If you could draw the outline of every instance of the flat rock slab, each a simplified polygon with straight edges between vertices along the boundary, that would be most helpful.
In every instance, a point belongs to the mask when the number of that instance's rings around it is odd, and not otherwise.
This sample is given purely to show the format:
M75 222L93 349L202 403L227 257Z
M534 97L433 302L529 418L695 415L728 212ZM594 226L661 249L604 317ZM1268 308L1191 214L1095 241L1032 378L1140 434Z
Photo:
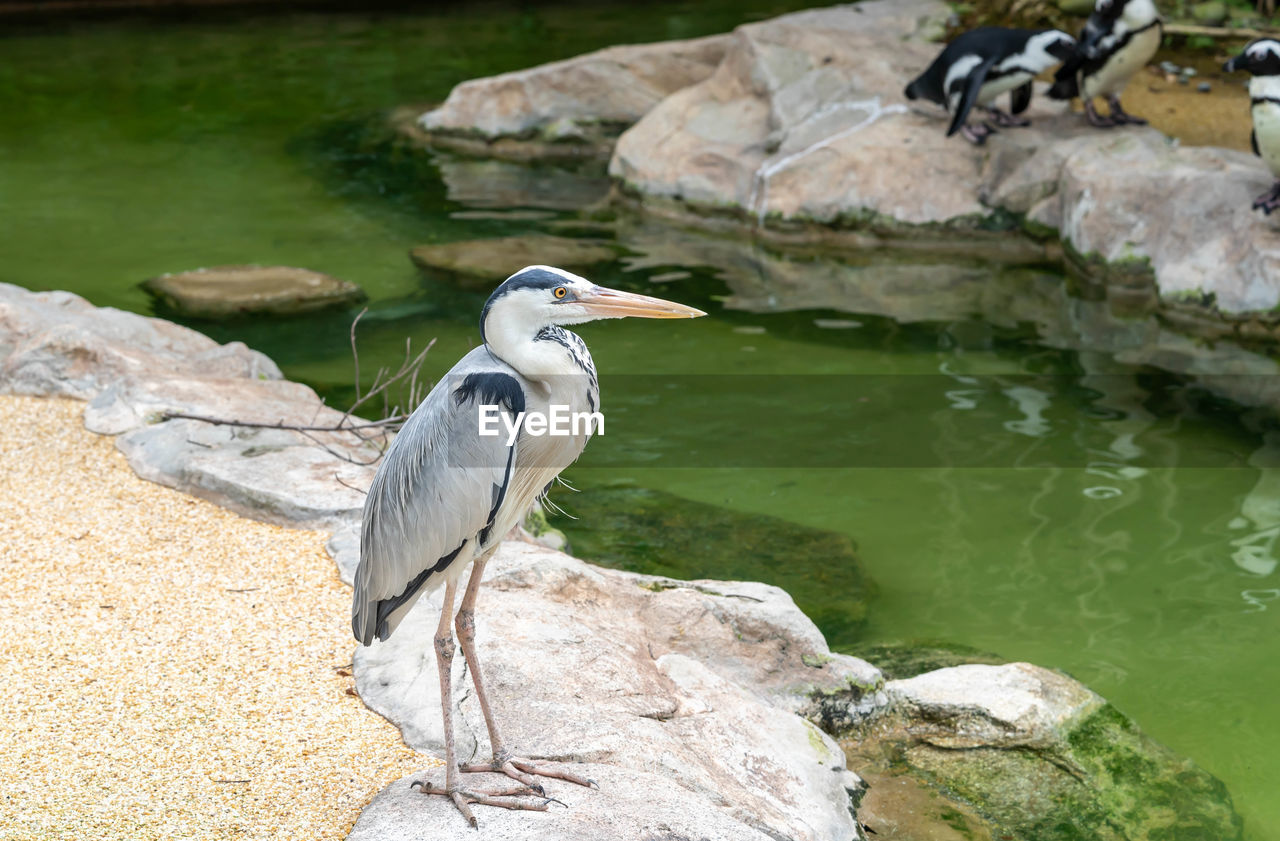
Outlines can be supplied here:
M353 283L307 269L281 266L231 265L198 269L151 278L142 284L143 288L172 310L187 316L218 319L251 314L291 315L359 302L366 297L362 289Z
M814 625L782 590L759 583L705 581L687 582L598 569L563 554L528 544L507 542L489 565L477 609L477 645L495 717L515 751L532 757L615 769L609 777L623 782L632 774L657 774L685 792L673 801L660 792L662 811L687 802L688 821L716 830L737 824L798 841L847 841L858 836L850 811L863 788L833 740L800 715L821 691L870 707L883 702L879 672L861 660L831 653ZM389 641L356 649L356 685L365 703L398 725L410 747L440 751L442 744L438 688L431 640L438 614L437 598L419 603ZM453 683L460 756L488 756L487 735L473 691L457 657ZM601 792L587 792L554 780L547 785L550 794L620 812L631 808L631 785L614 788L597 777Z
M617 259L620 249L606 241L546 235L532 235L463 241L418 247L411 250L410 259L419 267L446 271L463 277L467 286L488 290L497 286L503 279L529 265L553 265L568 269L583 268Z

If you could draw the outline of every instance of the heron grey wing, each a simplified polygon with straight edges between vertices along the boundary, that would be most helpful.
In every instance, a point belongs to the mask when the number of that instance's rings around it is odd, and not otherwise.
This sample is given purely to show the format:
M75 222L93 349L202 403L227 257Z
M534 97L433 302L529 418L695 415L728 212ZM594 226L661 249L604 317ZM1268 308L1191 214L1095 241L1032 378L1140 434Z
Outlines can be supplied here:
M477 365L470 354L434 388L396 436L376 475L365 504L361 538L361 560L356 574L352 622L354 636L368 645L375 638L387 638L415 600L439 585L454 564L466 564L483 541L510 485L516 458L516 442L509 444L501 422L498 436L479 435L479 406L498 404L511 411L522 411L524 399L521 384L502 364Z

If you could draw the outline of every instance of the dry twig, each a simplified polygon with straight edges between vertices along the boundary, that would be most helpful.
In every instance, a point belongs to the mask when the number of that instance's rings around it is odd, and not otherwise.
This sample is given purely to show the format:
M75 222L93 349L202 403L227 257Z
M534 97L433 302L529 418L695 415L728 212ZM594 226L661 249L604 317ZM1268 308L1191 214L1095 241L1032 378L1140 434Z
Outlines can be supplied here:
M376 463L383 455L389 442L389 435L399 428L422 399L424 384L419 381L419 373L427 354L436 343L434 337L416 356L412 351L411 340L406 337L405 356L398 369L392 372L386 367L380 368L368 390L361 394L360 363L355 330L360 320L368 312L366 307L353 320L350 330L350 339L354 371L355 399L336 422L328 424L314 422L320 411L319 406L310 423L292 423L282 419L272 422L213 417L181 412L164 412L161 419L185 419L204 423L258 429L280 429L301 434L332 455L350 463L364 466ZM370 460L355 458L350 452L336 449L318 437L317 433L348 434L358 439L356 450L370 444L376 452ZM382 397L382 415L377 420L367 420L354 415L356 411L378 397Z

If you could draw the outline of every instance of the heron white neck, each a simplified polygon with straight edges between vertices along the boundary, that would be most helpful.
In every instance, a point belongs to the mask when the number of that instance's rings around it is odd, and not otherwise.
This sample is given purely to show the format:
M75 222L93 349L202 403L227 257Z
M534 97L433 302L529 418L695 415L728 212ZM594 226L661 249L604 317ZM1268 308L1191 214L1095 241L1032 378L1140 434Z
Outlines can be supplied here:
M484 339L490 351L527 378L537 380L574 373L576 369L565 347L557 343L537 340L537 336L545 325L529 320L524 314L495 307L485 322Z

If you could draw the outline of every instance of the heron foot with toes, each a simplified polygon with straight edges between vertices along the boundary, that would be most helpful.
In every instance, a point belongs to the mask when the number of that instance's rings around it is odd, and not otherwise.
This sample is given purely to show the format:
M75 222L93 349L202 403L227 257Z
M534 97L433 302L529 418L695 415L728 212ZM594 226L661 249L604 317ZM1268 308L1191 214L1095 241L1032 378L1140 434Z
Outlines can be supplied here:
M545 791L535 776L567 781L585 787L599 789L595 781L562 769L555 768L546 763L520 758L508 758L504 760L495 759L492 763L466 765L461 768L462 772L469 773L487 772L504 774L541 794Z
M451 790L446 786L438 787L429 781L419 780L411 783L410 787L415 788L423 794L449 797L467 822L474 828L478 827L478 822L470 808L470 804L480 804L512 810L547 811L549 803L561 801L544 797L540 793L527 786L523 786L499 790L479 790L467 788L455 788ZM526 797L539 797L539 801L520 799Z

